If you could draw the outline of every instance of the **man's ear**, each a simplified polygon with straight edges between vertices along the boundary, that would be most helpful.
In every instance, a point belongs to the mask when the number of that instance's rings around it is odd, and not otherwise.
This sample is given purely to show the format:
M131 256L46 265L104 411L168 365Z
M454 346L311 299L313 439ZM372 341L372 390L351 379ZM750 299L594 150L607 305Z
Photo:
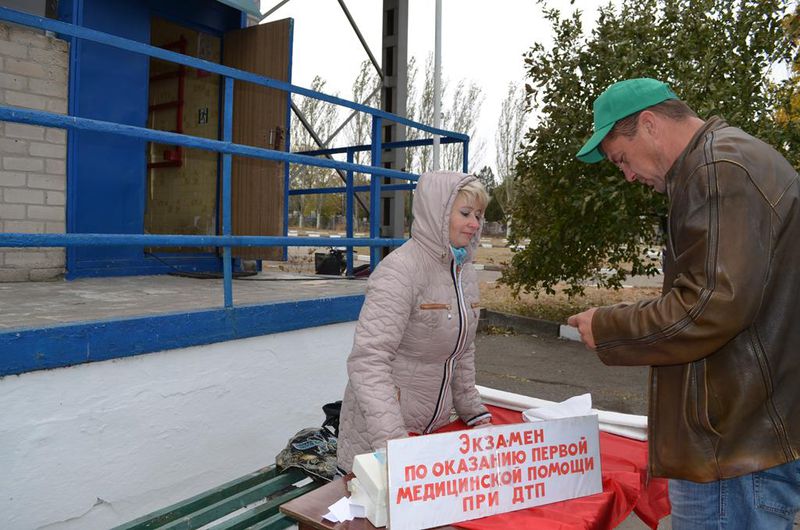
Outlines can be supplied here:
M645 110L640 113L639 122L639 126L643 128L646 133L652 136L657 133L657 121L656 117L654 113L648 110Z

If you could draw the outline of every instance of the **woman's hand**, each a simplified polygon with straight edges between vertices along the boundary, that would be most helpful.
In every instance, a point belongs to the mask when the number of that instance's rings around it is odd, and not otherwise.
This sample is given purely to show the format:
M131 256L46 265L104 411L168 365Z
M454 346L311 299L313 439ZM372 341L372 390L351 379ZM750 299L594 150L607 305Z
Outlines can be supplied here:
M473 428L478 428L491 427L492 425L491 418L487 418L473 425Z

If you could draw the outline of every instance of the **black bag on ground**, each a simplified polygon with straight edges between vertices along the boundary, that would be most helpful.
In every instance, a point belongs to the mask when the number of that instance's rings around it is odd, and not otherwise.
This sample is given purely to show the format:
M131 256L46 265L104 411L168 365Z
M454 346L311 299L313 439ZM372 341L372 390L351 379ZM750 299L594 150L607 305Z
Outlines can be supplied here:
M339 434L339 420L342 402L342 400L326 404L322 407L325 414L326 418L321 427L331 428L333 429L333 433L337 438Z
M327 253L319 252L315 253L315 270L316 274L338 276L342 275L346 268L346 261L343 250L333 248Z

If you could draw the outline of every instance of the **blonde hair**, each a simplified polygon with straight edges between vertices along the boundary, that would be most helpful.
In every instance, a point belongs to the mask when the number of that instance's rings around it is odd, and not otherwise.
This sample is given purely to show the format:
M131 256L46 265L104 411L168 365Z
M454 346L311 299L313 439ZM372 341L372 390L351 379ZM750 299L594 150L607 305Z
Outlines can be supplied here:
M491 198L478 178L472 180L463 186L458 191L458 196L463 196L466 200L466 202L477 206L480 205L480 209L485 210Z

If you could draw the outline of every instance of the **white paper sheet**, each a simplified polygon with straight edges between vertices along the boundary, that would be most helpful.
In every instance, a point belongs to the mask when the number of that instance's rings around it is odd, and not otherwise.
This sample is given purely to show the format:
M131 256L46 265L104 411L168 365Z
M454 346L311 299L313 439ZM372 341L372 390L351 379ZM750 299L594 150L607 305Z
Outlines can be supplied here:
M335 503L329 507L329 513L322 517L328 520L335 523L352 520L354 517L352 514L348 498L346 497L342 497Z
M529 422L557 419L569 417L582 416L592 414L592 406L591 394L588 393L572 397L562 402L535 408L531 408L522 412L524 419Z
M329 511L323 518L332 522L335 523L351 520L355 518L362 518L366 517L366 510L364 506L353 502L347 497L342 497L335 503L328 507Z

